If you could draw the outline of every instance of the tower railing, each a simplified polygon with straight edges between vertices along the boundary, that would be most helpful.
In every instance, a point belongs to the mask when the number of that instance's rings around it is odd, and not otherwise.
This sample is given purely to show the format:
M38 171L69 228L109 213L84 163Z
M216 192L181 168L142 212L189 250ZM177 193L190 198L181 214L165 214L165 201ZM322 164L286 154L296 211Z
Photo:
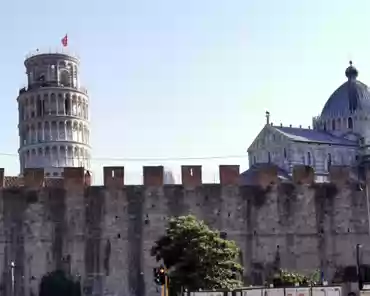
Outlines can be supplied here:
M27 85L25 85L19 89L19 95L20 95L31 90L39 89L42 88L46 88L51 87L49 88L57 87L65 89L76 90L83 93L87 95L88 93L87 89L85 87L75 86L67 86L60 83L56 81L48 81L46 82L37 82Z
M78 60L79 61L80 61L80 57L77 54L70 50L65 48L58 48L54 49L51 48L47 49L37 49L28 53L25 58L26 60L35 56L41 55L44 54L61 54L66 55L73 58Z

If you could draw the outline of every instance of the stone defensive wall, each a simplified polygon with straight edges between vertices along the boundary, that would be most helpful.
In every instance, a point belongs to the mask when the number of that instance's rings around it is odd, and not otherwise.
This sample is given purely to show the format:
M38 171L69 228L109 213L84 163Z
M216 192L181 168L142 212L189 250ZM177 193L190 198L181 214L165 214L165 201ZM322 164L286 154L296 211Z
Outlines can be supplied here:
M241 186L239 166L225 165L219 167L220 184L202 184L202 166L182 166L182 185L163 185L164 167L143 167L143 185L124 185L124 167L104 167L104 186L90 186L90 176L85 174L83 168L65 168L63 179L45 179L43 169L27 169L22 178L4 177L4 169L0 170L0 235L0 295L11 296L13 271L15 295L22 296L37 295L40 281L44 274L55 269L63 269L79 277L86 295L158 295L157 287L154 283L152 270L157 264L149 253L154 241L164 233L168 217L180 215L193 214L226 237L235 240L241 250L240 256L245 268L244 279L247 284L264 284L278 267L308 273L320 268L328 281L351 281L355 272L356 244L361 244L361 260L363 264L370 264L370 243L366 182L359 183L352 175L350 168L331 166L328 183L315 183L313 169L306 166L295 166L292 180L281 182L278 177L277 168L272 165L254 173L253 185Z

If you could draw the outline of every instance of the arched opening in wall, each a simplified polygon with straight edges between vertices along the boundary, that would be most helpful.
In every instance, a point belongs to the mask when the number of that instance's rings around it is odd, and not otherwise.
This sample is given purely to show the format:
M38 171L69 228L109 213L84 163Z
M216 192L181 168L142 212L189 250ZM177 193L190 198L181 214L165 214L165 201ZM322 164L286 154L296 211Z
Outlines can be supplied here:
M307 154L307 165L311 165L311 155L309 151Z
M32 123L31 127L31 131L30 129L31 135L31 143L36 143L36 129L34 125Z
M31 118L34 118L35 116L35 111L36 113L35 106L35 99L32 95L31 100L31 105L30 103L31 111Z
M58 93L57 106L58 114L63 115L65 114L64 108L64 104L63 95L62 93Z
M30 150L27 150L26 155L27 161L26 159L25 167L28 168L30 167L30 158L31 158L30 154Z
M51 149L51 166L54 167L59 167L59 165L58 152L57 154L58 148L55 146L54 145Z
M81 122L78 127L78 141L80 142L84 142L84 137L83 126Z
M62 86L67 86L67 87L71 86L70 73L69 74L68 70L65 69L60 72L60 82Z
M37 125L37 142L39 142L39 143L43 141L44 141L44 136L42 131L43 131L42 127L42 123L40 122L38 122Z
M37 116L39 117L43 116L43 110L42 106L43 106L41 98L38 98L37 103Z
M89 151L86 151L86 159L87 167L90 171L91 163L91 155Z
M353 129L353 120L350 116L348 119L348 127L349 129Z
M57 103L56 94L54 93L52 93L50 97L51 98L50 101L49 110L49 114L54 115L56 114L57 107Z
M330 153L328 153L327 157L326 168L329 173L330 169L330 168L332 164L332 158Z
M37 155L37 167L43 167L44 165L44 157L42 148L38 148Z
M51 140L57 140L58 138L58 131L57 122L53 121L51 124Z
M81 100L78 100L77 105L77 116L81 117L82 115L82 107Z
M38 167L37 158L37 154L36 149L32 149L31 153L31 157L30 166L32 168L36 168Z
M72 114L73 116L77 116L77 96L73 95L71 103Z
M78 68L75 64L73 67L73 87L78 87Z
M67 153L67 165L69 166L73 166L73 148L72 146L68 146Z
M45 166L48 166L46 167L50 166L51 153L50 152L50 147L46 147L45 150Z
M30 126L27 125L26 129L26 133L25 142L24 144L28 144L31 143L31 131Z
M73 122L72 125L72 140L74 141L78 141L78 126L77 122Z
M72 123L69 121L67 121L66 124L66 140L72 140L73 138Z
M45 122L44 131L44 139L46 140L50 140L50 126L49 122Z
M268 152L268 163L271 163L271 154L272 153Z
M64 101L65 114L68 115L70 114L70 97L67 93L65 100Z
M83 143L87 143L86 138L86 126L84 125L82 125L81 129L82 127L82 141Z
M85 162L86 158L85 151L82 147L80 150L80 154L79 165L77 166L81 167L85 167Z
M59 122L59 139L64 140L66 139L65 129L65 125L64 121L60 121L62 122Z
M336 128L336 123L334 118L332 121L332 130L334 131Z
M49 97L47 93L46 92L43 96L43 102L42 100L43 106L44 114L50 114L51 109L50 111Z
M59 166L65 167L67 164L67 155L66 153L67 151L65 146L61 146L59 150Z
M76 148L75 146L74 150L73 159L73 166L78 166L80 155L80 151L77 146Z

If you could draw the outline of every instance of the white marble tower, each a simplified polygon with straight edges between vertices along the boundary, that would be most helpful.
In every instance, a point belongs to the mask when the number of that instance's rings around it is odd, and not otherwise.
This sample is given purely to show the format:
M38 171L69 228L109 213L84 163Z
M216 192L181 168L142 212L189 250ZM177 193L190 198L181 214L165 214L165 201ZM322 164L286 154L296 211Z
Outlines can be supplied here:
M72 55L64 53L36 53L26 57L25 64L28 81L27 86L21 89L17 98L19 111L19 129L20 145L19 149L20 169L22 175L24 168L44 168L47 177L63 177L63 167L83 167L87 170L90 170L91 149L90 145L89 108L89 99L86 89L80 87L79 68L79 59Z

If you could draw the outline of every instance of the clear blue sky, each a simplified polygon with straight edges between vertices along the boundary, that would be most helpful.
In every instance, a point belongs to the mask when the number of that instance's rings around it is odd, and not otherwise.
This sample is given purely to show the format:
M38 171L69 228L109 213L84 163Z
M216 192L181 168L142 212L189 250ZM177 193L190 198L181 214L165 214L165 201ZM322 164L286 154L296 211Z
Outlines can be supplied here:
M206 160L156 161L122 161L101 160L101 158L169 158L246 155L246 150L265 122L265 111L269 109L274 123L309 126L313 115L318 115L329 95L345 80L344 71L351 57L359 71L359 79L370 84L370 17L370 1L318 0L303 1L267 0L190 0L184 1L162 0L131 0L79 1L65 0L59 3L48 0L12 0L0 4L0 74L1 100L0 133L2 140L0 152L16 154L19 143L17 125L18 120L16 99L19 87L25 82L23 63L24 55L37 48L58 48L65 33L69 34L70 48L80 55L82 63L82 80L90 92L93 157L93 168L97 183L101 182L102 165L126 165L127 171L126 182L140 183L141 166L162 164L173 169L178 179L180 164L201 164L205 166L204 180L210 182L217 180L217 164L240 164L242 168L247 168L247 157ZM0 156L0 167L5 167L7 176L18 174L18 158L14 156Z

